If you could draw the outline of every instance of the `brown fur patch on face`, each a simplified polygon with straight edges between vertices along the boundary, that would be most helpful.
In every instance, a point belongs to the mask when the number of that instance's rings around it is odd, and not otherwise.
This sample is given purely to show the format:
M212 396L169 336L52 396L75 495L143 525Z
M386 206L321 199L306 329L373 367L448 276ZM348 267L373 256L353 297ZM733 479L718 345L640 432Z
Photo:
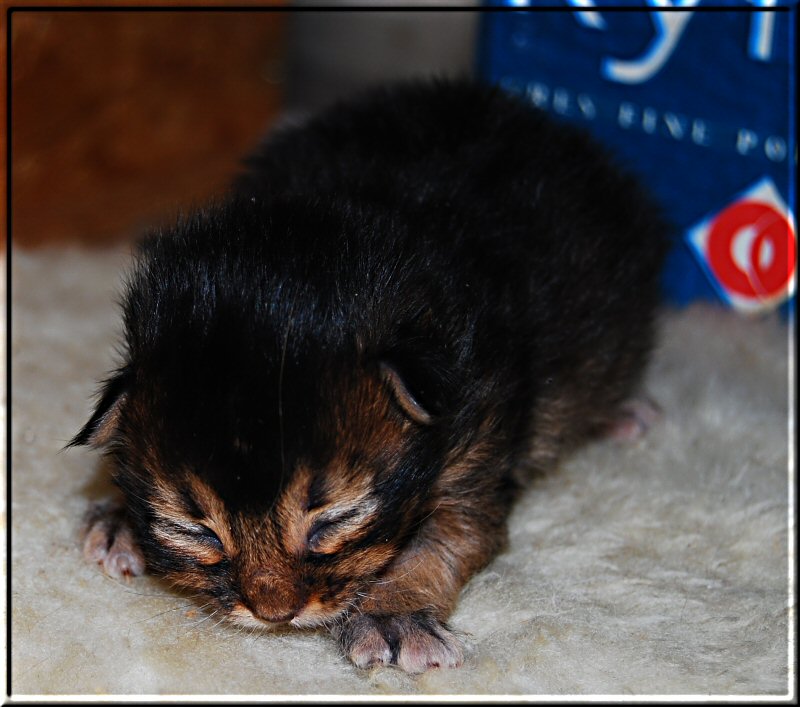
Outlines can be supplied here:
M390 539L353 552L347 550L368 532L371 523L381 511L379 499L373 494L376 474L390 474L392 464L400 459L412 424L399 410L386 385L378 376L362 376L335 404L333 444L334 453L323 467L313 468L307 463L298 464L276 502L269 522L263 522L256 537L256 524L243 531L241 569L243 591L251 597L246 603L255 607L257 615L278 614L279 603L293 610L295 605L301 606L293 620L296 625L316 625L337 616L355 601L360 588L390 563L397 553L397 543ZM285 601L262 599L257 587L265 573L287 580Z
M375 517L379 509L379 503L365 494L351 502L340 504L334 504L319 512L312 524L307 543L309 551L318 554L333 554L341 550L363 534L363 530Z
M220 539L228 557L232 558L237 556L239 550L233 530L231 519L221 498L212 490L210 486L195 476L189 476L189 493L197 505L204 513L204 522Z
M190 557L203 565L213 565L221 561L225 556L223 551L209 544L203 542L203 527L198 525L189 523L174 524L166 527L157 522L152 529L153 535L161 544L182 556Z
M299 467L290 483L278 501L275 512L282 531L282 543L292 556L301 557L308 552L331 554L340 550L350 541L357 537L378 511L377 501L370 497L372 484L369 478L363 476L350 479L346 469L338 473L328 468L321 472L325 477L326 498L331 500L313 508L307 506L313 474L307 467Z
M335 432L335 447L340 457L340 463L347 464L347 460L354 454L359 454L374 458L389 459L405 446L408 435L414 424L399 410L387 385L380 375L363 375L338 401L334 408Z
M371 496L376 473L391 473L391 463L398 459L405 444L410 423L393 409L389 391L380 379L364 376L334 404L334 455L324 468L314 469L302 464L295 468L292 478L277 502L275 511L284 546L290 554L299 557L310 551L322 554L334 554L356 539L379 511L377 500ZM319 493L314 506L309 507L313 484Z
M301 556L305 550L305 542L310 526L310 521L306 508L313 476L311 470L302 465L295 468L292 478L283 491L275 506L275 513L278 525L282 531L282 542L287 551L292 555Z
M173 551L193 559L204 565L213 565L227 558L234 558L239 551L229 516L221 499L208 485L192 473L186 472L178 477L157 473L153 475L151 505L156 517L152 531L157 540Z
M326 572L319 574L311 584L306 602L292 623L297 626L314 626L322 624L335 618L356 605L368 584L396 557L397 549L395 545L377 545L343 558L337 558L333 566ZM334 580L338 585L334 591L328 591L326 578Z
M392 474L392 467L402 456L408 433L416 425L405 417L387 386L377 374L360 376L336 401L331 443L333 454L321 468L299 462L269 512L260 516L232 515L214 489L189 469L165 468L146 423L148 413L141 399L135 411L136 447L132 455L148 485L148 500L155 517L150 530L164 550L189 561L163 570L174 583L200 592L219 591L221 581L228 583L226 598L220 605L233 621L251 626L297 618L306 625L320 624L342 613L357 600L358 591L397 556L397 544L390 539L353 552L347 549L365 535L380 509L379 499L373 495L376 474ZM230 562L223 575L205 574L223 559ZM222 548L206 535L209 530L218 538Z

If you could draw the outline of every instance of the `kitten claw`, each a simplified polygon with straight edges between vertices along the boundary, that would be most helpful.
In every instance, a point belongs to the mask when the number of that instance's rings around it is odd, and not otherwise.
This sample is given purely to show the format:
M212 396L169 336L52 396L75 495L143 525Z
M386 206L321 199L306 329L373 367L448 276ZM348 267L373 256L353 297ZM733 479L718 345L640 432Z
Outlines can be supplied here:
M409 673L421 673L431 668L459 668L463 662L463 651L457 638L438 621L422 612L414 614L391 616L360 615L349 618L346 623L335 631L335 635L348 658L360 669L378 665L394 665Z
M132 531L126 519L124 509L114 504L100 504L91 508L88 514L84 530L83 555L88 562L99 565L104 573L112 578L128 580L132 577L142 575L146 569L144 557L136 542Z

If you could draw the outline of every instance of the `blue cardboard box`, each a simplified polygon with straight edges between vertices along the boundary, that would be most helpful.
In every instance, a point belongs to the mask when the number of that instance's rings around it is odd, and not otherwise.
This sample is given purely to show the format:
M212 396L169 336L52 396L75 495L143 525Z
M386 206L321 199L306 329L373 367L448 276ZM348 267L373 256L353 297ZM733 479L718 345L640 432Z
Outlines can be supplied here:
M796 270L795 181L797 161L794 106L796 6L779 0L751 0L737 5L707 0L629 0L626 4L597 0L564 0L560 9L549 0L547 9L537 8L537 0L490 0L481 18L478 72L481 77L567 120L583 125L609 147L648 185L675 229L675 240L664 273L665 294L679 306L699 298L718 300L742 312L793 311Z

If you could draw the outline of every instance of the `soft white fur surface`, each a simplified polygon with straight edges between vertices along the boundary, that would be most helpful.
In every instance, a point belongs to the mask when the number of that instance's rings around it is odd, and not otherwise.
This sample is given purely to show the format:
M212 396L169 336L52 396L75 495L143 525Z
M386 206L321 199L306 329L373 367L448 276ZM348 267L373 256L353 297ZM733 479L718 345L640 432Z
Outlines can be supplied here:
M789 530L791 483L789 385L789 330L777 317L752 321L707 304L664 315L660 344L646 386L663 409L665 418L643 439L628 445L603 440L570 457L557 472L534 481L509 519L509 547L467 585L450 623L467 642L464 668L410 676L392 668L356 669L341 657L333 640L323 632L284 631L254 635L222 624L151 577L118 584L82 561L78 539L79 522L89 502L108 493L107 472L91 450L58 451L87 418L96 383L114 364L120 321L114 299L126 252L14 251L12 261L12 415L11 684L13 695L338 695L430 695L523 696L656 695L791 696L794 684L793 615Z

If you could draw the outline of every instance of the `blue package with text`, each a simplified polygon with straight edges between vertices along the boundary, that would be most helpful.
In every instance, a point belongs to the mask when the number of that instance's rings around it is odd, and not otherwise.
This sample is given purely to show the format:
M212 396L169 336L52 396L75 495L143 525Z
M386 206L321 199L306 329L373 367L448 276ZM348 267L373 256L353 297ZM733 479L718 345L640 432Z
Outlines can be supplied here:
M794 53L795 5L760 10L762 5L779 5L778 0L753 0L749 6L726 7L720 2L684 0L677 11L668 0L631 3L622 12L617 3L588 0L566 0L562 8L536 9L537 0L496 0L486 4L492 8L529 7L521 10L500 9L482 14L478 75L569 121L583 125L610 148L648 185L675 229L675 238L662 279L668 299L681 306L699 298L718 300L744 313L793 309L796 274L795 178L797 162L794 105Z

